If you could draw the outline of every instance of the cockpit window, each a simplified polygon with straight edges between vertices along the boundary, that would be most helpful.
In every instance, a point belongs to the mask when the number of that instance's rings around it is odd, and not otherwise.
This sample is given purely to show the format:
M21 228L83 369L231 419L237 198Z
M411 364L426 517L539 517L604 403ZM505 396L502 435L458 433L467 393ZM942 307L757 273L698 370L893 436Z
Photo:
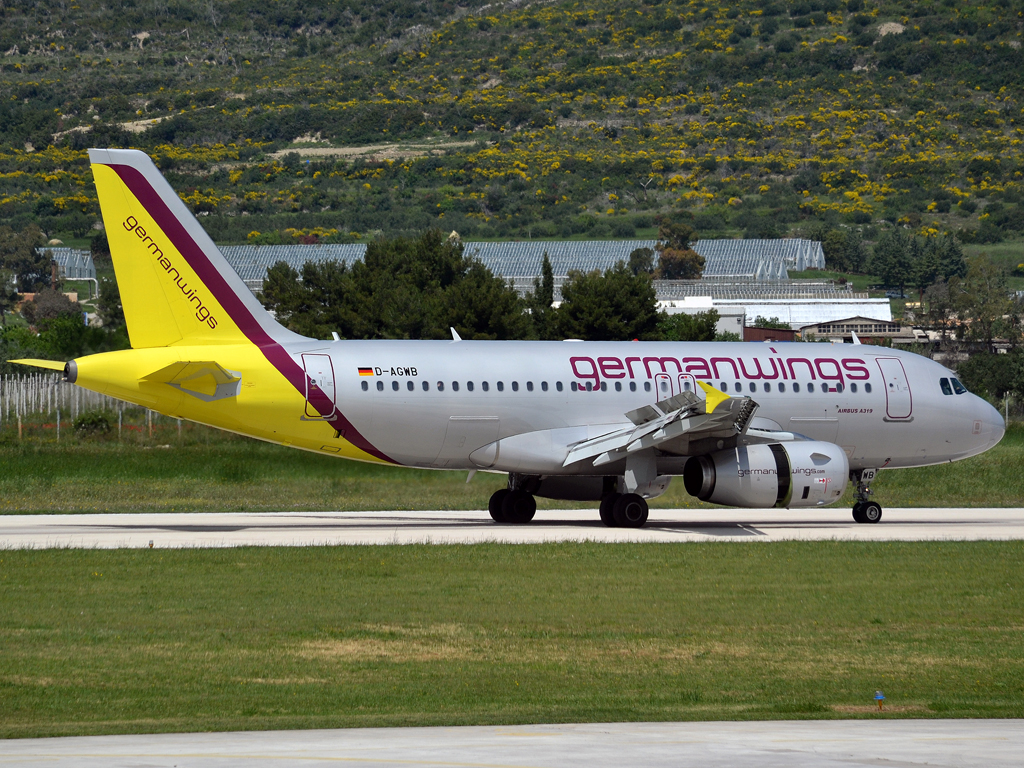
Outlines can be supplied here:
M958 395L965 394L967 390L958 379L952 377L951 381L954 391Z
M941 378L939 381L941 389L944 395L952 395L953 391L948 379L946 378Z

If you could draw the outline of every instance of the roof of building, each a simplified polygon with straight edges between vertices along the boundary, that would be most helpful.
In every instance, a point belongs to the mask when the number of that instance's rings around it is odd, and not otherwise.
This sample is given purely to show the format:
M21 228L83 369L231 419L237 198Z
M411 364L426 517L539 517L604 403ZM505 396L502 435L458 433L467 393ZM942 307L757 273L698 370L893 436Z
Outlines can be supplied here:
M810 299L790 298L777 300L715 300L715 306L744 306L750 324L756 317L775 318L796 330L810 325L835 322L855 315L876 321L892 322L891 306L888 299Z
M607 271L620 261L627 261L631 253L638 248L655 248L656 240L586 241L532 241L490 242L468 241L464 243L466 253L475 256L495 274L514 280L520 289L541 274L543 256L547 252L555 277L565 277L572 271ZM788 279L788 269L800 270L825 266L820 243L799 239L773 240L700 240L693 248L706 258L704 278L722 280L777 281ZM256 246L222 246L221 250L229 262L251 289L259 290L268 268L280 260L298 270L306 262L340 261L349 264L363 258L366 244L305 244Z
M45 253L56 262L62 277L73 280L78 279L96 279L96 272L91 252L87 250L64 247L43 247L36 250L40 253Z

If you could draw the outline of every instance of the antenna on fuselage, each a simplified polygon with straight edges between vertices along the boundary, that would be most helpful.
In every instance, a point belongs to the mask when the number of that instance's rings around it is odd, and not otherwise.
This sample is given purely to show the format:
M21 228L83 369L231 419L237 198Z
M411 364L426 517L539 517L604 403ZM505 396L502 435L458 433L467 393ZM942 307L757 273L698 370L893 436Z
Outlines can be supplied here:
M450 329L453 339L454 342L462 341L462 339L458 333L454 328L455 327L450 327Z

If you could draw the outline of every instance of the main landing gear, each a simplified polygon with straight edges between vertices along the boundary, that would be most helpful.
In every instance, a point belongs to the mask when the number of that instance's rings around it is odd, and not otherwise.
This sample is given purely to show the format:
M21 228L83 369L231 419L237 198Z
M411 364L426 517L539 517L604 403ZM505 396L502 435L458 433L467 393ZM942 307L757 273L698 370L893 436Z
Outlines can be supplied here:
M600 506L600 518L607 527L640 528L644 526L648 520L649 508L645 499L639 495L630 493L625 494L614 493L603 496Z
M490 497L488 509L490 515L494 521L500 523L523 524L528 523L533 519L536 512L536 502L533 495L524 490L503 488L497 491Z
M856 522L862 524L876 524L882 519L882 507L877 503L870 500L870 484L877 474L877 469L864 469L851 472L851 479L856 482L856 502L853 508L853 517Z

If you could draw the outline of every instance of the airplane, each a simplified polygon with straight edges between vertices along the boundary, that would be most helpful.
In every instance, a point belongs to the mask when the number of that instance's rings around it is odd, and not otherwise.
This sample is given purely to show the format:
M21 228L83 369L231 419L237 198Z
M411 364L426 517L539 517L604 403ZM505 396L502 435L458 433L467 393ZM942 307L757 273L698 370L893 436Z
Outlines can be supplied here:
M869 496L877 471L950 462L979 454L998 444L1006 428L998 410L966 389L952 371L921 355L889 348L835 343L498 341L439 340L322 340L303 337L283 327L262 307L146 154L136 150L90 149L89 154L132 349L85 356L65 363L25 359L15 362L63 371L65 381L169 415L302 450L360 461L419 468L507 474L507 484L490 496L489 514L497 523L524 524L534 519L537 497L595 502L606 526L636 528L648 522L649 502L680 476L687 493L705 502L747 508L816 508L839 500L850 482L856 489L853 517L859 523L879 523L883 508Z

